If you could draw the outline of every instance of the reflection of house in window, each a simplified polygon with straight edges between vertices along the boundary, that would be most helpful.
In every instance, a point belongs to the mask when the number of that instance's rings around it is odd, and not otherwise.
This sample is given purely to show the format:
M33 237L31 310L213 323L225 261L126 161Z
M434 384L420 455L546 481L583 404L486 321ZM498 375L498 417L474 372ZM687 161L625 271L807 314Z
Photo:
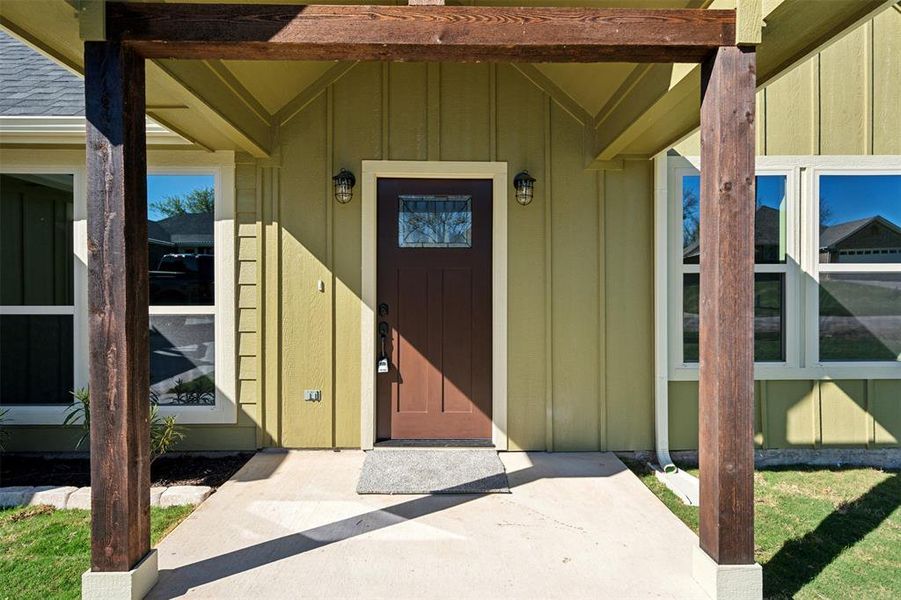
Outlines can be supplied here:
M820 234L820 263L892 263L901 262L901 227L879 215L823 227Z
M150 305L214 305L214 254L213 213L180 213L158 221L148 221L148 232L150 271Z
M755 220L755 263L762 264L772 264L781 262L783 258L780 219L780 213L778 209L767 206L761 206L756 209ZM683 249L684 264L699 264L700 258L700 241L696 240Z
M158 269L162 258L165 254L213 254L213 213L185 213L176 215L157 221L148 221L148 234L150 261L149 266L151 270Z

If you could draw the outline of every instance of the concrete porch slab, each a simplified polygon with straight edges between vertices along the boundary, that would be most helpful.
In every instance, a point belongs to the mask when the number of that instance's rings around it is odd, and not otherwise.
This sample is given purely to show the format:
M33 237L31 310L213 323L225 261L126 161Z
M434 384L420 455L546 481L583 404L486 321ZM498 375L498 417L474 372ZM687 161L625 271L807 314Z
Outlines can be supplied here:
M166 538L159 546L159 581L149 598L306 598L515 599L638 598L708 598L692 577L692 551L698 540L614 455L607 453L502 453L512 491L511 495L407 496L359 496L354 492L365 453L358 451L328 452L296 451L258 454Z

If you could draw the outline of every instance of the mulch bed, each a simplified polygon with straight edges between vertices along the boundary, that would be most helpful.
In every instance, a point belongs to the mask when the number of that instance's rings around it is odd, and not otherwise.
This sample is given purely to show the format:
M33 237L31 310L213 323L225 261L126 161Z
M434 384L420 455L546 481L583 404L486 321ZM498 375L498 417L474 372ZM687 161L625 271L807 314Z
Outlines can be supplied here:
M176 454L160 457L151 466L151 486L192 485L202 485L216 488L222 485L252 457L253 452L215 456L207 455ZM0 459L0 486L39 486L46 485L83 487L90 485L90 467L88 458L74 458L4 455Z

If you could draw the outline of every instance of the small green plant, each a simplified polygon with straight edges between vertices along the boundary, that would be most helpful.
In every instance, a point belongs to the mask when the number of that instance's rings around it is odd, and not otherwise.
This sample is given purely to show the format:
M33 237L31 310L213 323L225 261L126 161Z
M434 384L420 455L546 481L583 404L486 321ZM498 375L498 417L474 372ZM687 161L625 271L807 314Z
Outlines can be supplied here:
M9 409L0 409L0 451L5 451L5 443L8 433L5 426L5 422L7 421L7 416Z
M180 441L184 438L184 434L177 424L175 415L162 416L159 414L156 394L151 393L150 428L150 454L152 462L170 450ZM87 388L82 388L71 393L76 400L68 410L62 425L69 425L80 424L83 429L83 433L75 447L80 448L89 437L91 412L90 407L90 397Z

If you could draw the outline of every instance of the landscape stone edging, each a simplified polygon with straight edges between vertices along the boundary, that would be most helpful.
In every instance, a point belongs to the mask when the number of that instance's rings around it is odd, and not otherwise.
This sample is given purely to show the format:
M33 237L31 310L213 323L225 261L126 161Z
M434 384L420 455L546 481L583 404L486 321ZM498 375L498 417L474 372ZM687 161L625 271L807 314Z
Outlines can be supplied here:
M73 486L14 486L10 487L0 487L0 508L23 506L48 505L58 509L90 509L90 487L77 488ZM150 507L165 507L201 504L212 492L211 486L171 486L169 487L151 487L150 492Z

